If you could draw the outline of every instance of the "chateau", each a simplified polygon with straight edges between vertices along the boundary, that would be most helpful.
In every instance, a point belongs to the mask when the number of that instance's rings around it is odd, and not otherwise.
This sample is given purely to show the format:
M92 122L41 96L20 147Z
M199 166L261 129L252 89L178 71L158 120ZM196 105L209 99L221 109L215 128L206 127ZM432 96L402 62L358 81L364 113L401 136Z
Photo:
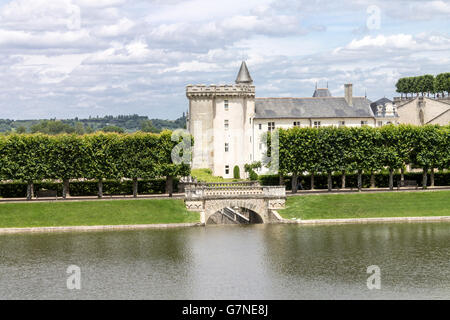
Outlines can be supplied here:
M312 97L298 98L291 97L281 98L255 98L255 87L246 64L243 61L234 84L224 85L187 85L186 94L189 101L189 107L187 127L194 138L194 144L192 168L210 168L214 175L232 178L234 166L239 166L241 176L244 176L244 164L261 161L266 150L266 146L262 138L264 133L279 128L336 126L378 126L403 123L418 124L448 124L450 120L450 101L446 102L421 97L393 102L384 98L373 103L365 97L354 97L352 84L344 84L344 95L340 97L333 97L327 88L315 88Z

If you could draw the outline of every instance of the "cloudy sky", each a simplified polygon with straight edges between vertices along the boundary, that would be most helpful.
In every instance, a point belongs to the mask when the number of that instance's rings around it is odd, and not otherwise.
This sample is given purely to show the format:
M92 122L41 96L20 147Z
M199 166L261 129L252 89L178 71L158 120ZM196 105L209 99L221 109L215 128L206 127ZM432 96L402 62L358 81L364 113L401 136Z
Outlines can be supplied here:
M391 98L395 93L395 82L398 77L450 71L450 1L357 0L341 1L309 0L229 0L225 1L205 0L133 0L0 0L0 118L20 119L43 118L64 118L127 114L135 113L159 118L174 119L187 109L185 86L193 83L210 84L233 83L242 59L246 60L256 87L257 96L311 96L317 81L322 88L328 82L332 95L343 95L343 83L350 82L354 84L354 94L363 96L366 90L369 99L375 100L384 96Z

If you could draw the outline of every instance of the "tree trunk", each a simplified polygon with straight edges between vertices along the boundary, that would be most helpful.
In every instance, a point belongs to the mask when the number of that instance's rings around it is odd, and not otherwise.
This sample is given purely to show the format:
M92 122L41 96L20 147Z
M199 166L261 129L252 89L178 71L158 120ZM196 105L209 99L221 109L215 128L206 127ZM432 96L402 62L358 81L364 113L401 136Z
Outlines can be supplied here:
M428 168L423 168L423 174L422 185L423 189L426 189L427 187L427 174Z
M327 181L328 187L328 192L331 192L332 190L332 173L330 172L328 172L328 183Z
M358 170L357 183L359 193L360 192L362 191L362 170Z
M137 178L133 178L133 197L136 198L138 194L138 180Z
M33 182L29 182L27 186L27 200L31 200L34 196L34 186Z
M376 187L375 184L375 175L373 171L371 171L370 184L370 188L374 188Z
M314 190L314 186L315 188L314 183L314 173L311 173L311 190Z
M404 170L405 172L404 167L402 167L401 170L401 180L403 183L404 179Z
M341 188L344 189L345 189L346 185L346 173L344 170L342 173Z
M282 173L279 173L279 185L282 186L284 185L284 177Z
M67 196L70 196L69 183L69 179L63 179L63 193L62 195L65 200Z
M298 177L297 173L294 173L292 174L291 187L292 185L291 189L293 194L295 194L297 192L298 186Z
M170 196L168 197L172 197L173 191L173 176L167 176L166 179L166 193Z
M98 198L102 198L103 196L103 180L101 179L99 179L98 184Z
M393 169L391 168L389 168L389 189L392 190L393 190Z
M434 179L434 168L431 168L430 175L430 186L433 187L434 187L435 182Z

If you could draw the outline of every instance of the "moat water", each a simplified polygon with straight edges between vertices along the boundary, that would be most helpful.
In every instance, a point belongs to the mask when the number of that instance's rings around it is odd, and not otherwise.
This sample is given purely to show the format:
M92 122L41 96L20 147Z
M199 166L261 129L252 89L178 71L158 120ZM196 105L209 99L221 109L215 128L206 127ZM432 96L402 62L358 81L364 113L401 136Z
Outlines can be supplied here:
M269 225L219 226L164 230L32 234L0 235L0 299L419 299L450 299L450 223L420 223L388 224L339 225L327 226ZM81 290L69 290L66 283L69 276L66 272L69 265L79 266L81 271ZM367 286L367 266L379 265L381 288L369 290Z

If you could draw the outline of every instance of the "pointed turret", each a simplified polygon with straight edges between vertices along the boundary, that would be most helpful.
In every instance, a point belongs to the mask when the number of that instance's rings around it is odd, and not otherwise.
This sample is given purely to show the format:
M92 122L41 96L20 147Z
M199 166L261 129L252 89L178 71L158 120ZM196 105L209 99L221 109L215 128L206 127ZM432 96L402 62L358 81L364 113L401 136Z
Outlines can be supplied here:
M253 82L252 78L251 77L246 64L243 60L238 74L235 82L237 83L235 84L247 84L251 85Z

